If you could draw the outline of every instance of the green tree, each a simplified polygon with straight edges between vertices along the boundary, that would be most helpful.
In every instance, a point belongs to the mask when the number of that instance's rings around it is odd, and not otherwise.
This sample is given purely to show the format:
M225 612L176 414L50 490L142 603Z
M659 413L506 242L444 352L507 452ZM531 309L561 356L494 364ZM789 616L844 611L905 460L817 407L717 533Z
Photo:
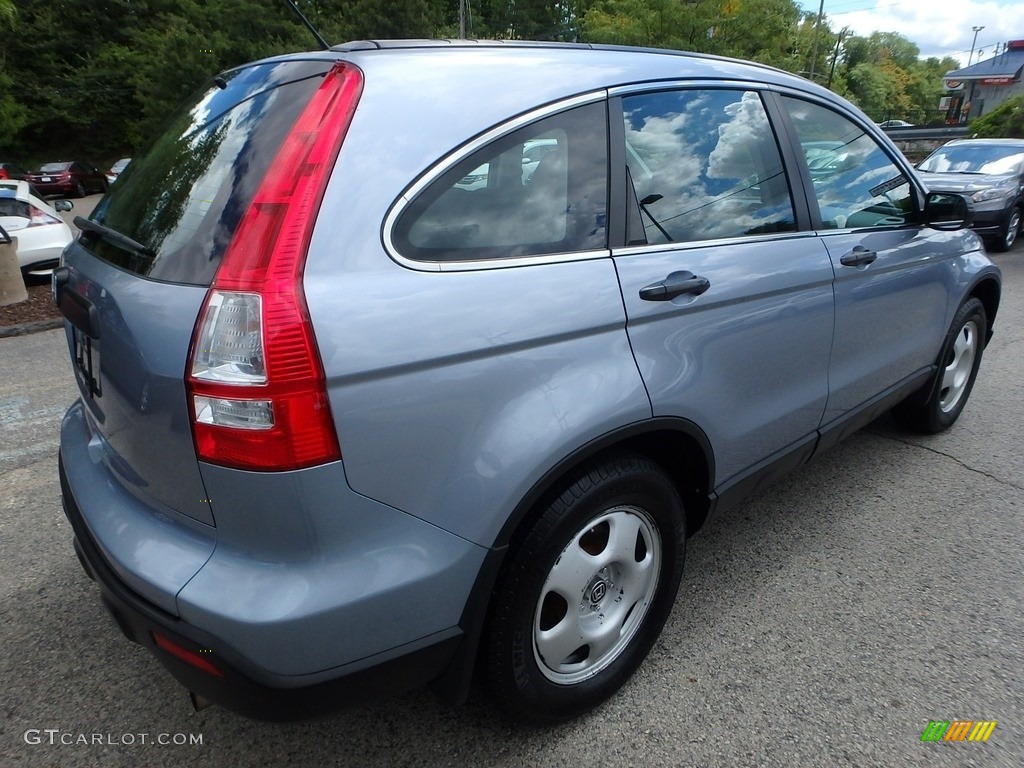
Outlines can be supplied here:
M1024 138L1024 94L1009 99L987 114L970 122L969 129L980 137L995 138Z
M792 55L801 13L793 0L691 0L687 2L676 0L601 0L590 7L583 17L583 28L588 41L652 46L736 56L775 64L787 61Z

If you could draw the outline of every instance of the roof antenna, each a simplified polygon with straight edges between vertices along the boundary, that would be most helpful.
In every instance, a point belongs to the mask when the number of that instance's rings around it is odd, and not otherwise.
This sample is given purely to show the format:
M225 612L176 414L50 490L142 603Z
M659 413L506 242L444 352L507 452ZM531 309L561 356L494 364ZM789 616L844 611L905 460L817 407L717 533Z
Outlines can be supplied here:
M321 36L302 12L293 0L285 0L292 8L299 17L304 26L310 31L324 50L329 50L330 46L325 39Z

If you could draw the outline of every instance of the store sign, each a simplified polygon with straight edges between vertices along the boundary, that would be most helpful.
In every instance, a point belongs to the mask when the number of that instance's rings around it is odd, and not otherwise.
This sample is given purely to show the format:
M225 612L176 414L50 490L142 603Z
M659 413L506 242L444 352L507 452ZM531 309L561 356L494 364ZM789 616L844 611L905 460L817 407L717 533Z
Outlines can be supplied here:
M960 90L963 86L963 82L960 80L947 79L945 82L945 87L949 90Z
M1013 77L993 77L991 78L985 78L980 81L984 85L1008 85L1013 83Z

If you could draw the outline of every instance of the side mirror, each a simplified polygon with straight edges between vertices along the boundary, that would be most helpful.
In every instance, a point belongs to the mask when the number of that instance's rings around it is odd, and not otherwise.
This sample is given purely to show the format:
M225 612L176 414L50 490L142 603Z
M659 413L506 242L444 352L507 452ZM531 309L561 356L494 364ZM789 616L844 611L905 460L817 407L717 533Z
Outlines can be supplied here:
M54 209L59 212L70 212L73 208L73 203L69 200L58 200L54 202Z
M924 213L924 223L931 228L943 231L954 231L971 226L974 216L974 209L973 202L965 196L957 193L947 192L930 192L926 198Z

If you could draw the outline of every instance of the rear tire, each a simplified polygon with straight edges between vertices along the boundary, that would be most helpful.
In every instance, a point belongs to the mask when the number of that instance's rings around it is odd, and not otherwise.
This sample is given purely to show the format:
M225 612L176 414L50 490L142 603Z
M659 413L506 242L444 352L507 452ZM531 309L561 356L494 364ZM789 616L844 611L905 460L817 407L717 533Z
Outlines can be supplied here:
M938 369L927 385L894 408L893 415L902 425L926 434L934 434L948 429L957 419L965 406L973 387L980 364L987 334L987 321L984 306L978 298L970 298L960 306L951 325L938 360Z
M84 198L86 195L86 189L83 183L79 182L76 186L75 191L77 198Z
M544 508L514 553L496 590L485 643L486 677L496 704L514 719L543 723L561 722L590 710L614 694L641 664L656 640L674 604L683 566L686 533L682 502L673 483L657 465L642 456L624 455L596 463L567 478L556 498Z

